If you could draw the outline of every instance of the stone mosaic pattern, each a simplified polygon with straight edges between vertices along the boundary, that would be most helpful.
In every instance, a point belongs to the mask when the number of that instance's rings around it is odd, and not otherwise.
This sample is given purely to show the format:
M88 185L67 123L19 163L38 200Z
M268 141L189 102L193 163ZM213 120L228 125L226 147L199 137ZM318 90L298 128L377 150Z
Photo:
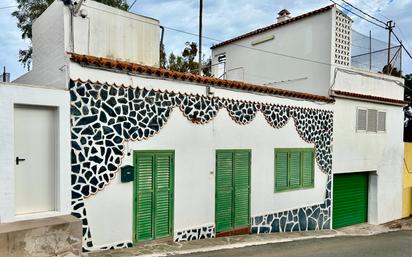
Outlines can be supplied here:
M283 232L302 231L311 230L330 229L331 221L330 217L331 211L331 175L328 176L327 191L324 203L312 206L281 212L269 214L261 216L253 217L252 220L251 233L264 233Z
M189 229L177 232L174 237L174 241L177 242L188 241L202 239L214 238L215 236L215 228L212 224L211 226L209 226L198 228Z
M72 149L71 153L72 171L71 177L72 187L72 213L83 221L83 238L85 250L95 249L87 219L87 211L84 205L84 198L95 194L109 184L120 168L125 149L124 142L130 140L144 140L157 134L165 124L174 108L180 109L187 119L196 124L204 124L212 120L221 108L226 108L231 118L239 124L246 124L251 122L259 110L264 114L268 123L275 128L279 128L285 125L289 119L293 118L297 132L305 142L314 144L316 151L316 160L321 170L329 176L328 189L325 203L318 206L322 216L316 216L316 206L301 208L305 213L310 208L313 213L305 215L314 219L317 217L317 227L326 228L330 215L330 191L332 124L333 114L329 111L251 102L195 95L159 91L89 82L71 81L69 86L71 99ZM262 222L256 216L253 221L253 231L259 232L261 227L269 226L269 219L262 217ZM275 214L281 223L283 215L287 217L289 223L296 219L299 220L300 215ZM133 242L126 242L109 248L118 248L131 246ZM197 238L190 233L186 233L186 238ZM319 217L328 217L321 223ZM297 213L303 212L297 209Z

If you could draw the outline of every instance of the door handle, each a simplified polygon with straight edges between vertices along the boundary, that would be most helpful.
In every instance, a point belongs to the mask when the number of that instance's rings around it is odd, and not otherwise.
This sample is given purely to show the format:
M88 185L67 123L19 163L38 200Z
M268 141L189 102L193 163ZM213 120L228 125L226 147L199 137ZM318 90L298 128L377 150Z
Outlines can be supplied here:
M21 158L17 157L16 157L15 161L16 159L16 165L19 165L19 163L26 160L26 159Z

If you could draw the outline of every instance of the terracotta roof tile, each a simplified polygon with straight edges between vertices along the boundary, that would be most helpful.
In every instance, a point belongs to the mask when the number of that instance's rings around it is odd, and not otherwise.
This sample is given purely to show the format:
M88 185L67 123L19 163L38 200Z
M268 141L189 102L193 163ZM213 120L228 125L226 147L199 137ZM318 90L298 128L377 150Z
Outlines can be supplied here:
M401 105L406 105L410 104L410 102L396 99L382 97L370 95L361 94L357 93L348 92L344 91L334 90L332 92L334 95L346 97L355 98L365 99L370 101L388 103L386 104Z
M228 40L222 42L214 45L210 48L213 49L244 39L261 33L262 33L279 27L299 20L321 13L325 12L335 7L335 4L331 4L333 5L326 6L322 8L303 14L295 17L292 17L284 21L273 24L253 31L244 34Z
M100 67L104 68L115 69L139 73L171 79L177 79L196 82L198 83L211 85L224 88L230 88L248 91L262 92L267 94L287 97L298 98L312 101L316 101L330 103L334 102L334 99L330 97L281 89L258 85L250 84L238 81L224 80L215 78L196 75L189 73L178 72L139 64L122 61L113 60L108 58L104 58L78 54L74 53L68 53L72 61L77 63Z

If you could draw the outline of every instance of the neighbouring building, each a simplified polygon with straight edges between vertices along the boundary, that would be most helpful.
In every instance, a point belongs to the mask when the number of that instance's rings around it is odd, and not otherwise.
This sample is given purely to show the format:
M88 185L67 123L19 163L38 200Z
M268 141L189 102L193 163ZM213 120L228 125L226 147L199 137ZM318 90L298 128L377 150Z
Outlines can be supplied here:
M402 184L403 150L402 134L403 128L403 106L408 105L403 99L403 79L354 68L351 58L352 44L352 20L333 4L302 15L294 17L284 10L279 13L278 22L212 46L212 64L214 75L228 79L258 84L334 97L333 175L333 196L332 227L339 227L364 222L375 224L383 223L400 217L402 210Z
M389 76L373 74L351 76L352 83L344 83L353 70L346 66L334 76L330 65L315 71L314 64L295 68L300 74L287 78L308 77L291 88L279 88L245 77L228 80L170 71L159 68L160 28L157 20L132 14L89 0L74 9L56 0L33 24L33 70L15 81L21 83L31 83L68 92L71 100L59 99L70 110L71 154L70 182L71 192L71 213L82 221L84 250L128 247L143 241L165 238L181 241L244 233L262 233L330 229L337 222L334 213L339 211L341 216L349 215L346 209L334 210L333 196L345 200L355 186L361 189L350 197L359 197L353 212L363 221L378 223L401 217L402 173L402 120L399 116L404 102L397 98L402 90L392 85L399 81ZM282 29L302 23L303 28L296 28L303 34L313 38L312 44L306 47L301 39L299 45L309 53L324 43L329 53L320 52L331 64L336 15L341 13L332 5L299 19L284 17ZM330 25L330 42L315 40L314 34L307 33L303 24L308 20L322 27L324 22L311 21L320 17ZM292 68L281 70L274 62L270 70L257 70L263 77L290 72ZM258 47L277 41L278 35L262 38L254 33ZM226 60L226 65L219 68L226 74L232 55L220 56L217 60ZM213 48L214 56L221 47L231 47L230 43ZM264 67L271 67L270 57ZM324 29L313 28L312 32L324 31ZM243 59L243 52L235 55ZM342 57L342 66L348 61ZM362 84L356 85L356 76Z

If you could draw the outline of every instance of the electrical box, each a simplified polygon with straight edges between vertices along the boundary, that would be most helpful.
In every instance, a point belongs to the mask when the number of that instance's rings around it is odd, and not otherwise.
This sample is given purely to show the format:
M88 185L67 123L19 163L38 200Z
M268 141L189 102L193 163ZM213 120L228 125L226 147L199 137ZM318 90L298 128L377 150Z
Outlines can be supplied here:
M121 181L122 183L126 183L129 182L134 181L134 167L130 165L127 165L121 168Z

